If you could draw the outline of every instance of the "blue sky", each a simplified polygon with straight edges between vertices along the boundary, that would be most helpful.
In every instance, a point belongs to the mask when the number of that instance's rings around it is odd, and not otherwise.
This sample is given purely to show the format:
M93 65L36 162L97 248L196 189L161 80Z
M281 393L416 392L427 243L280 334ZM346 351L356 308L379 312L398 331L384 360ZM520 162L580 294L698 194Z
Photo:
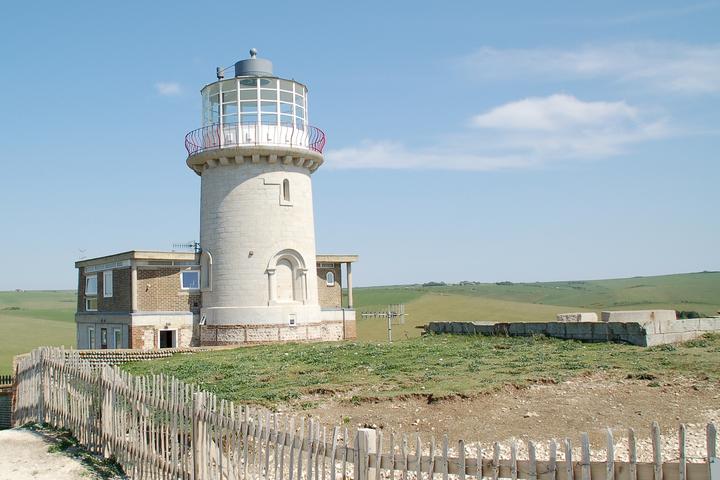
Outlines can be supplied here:
M173 243L199 238L199 178L185 166L184 134L200 126L200 87L214 80L214 69L247 57L250 46L274 62L276 74L308 84L310 122L327 132L326 163L313 177L318 252L360 254L353 276L359 286L436 280L523 281L603 278L720 269L719 179L720 123L720 2L374 2L127 2L14 2L5 6L0 21L0 163L0 221L3 244L1 289L55 289L76 287L75 259L134 249L169 249Z

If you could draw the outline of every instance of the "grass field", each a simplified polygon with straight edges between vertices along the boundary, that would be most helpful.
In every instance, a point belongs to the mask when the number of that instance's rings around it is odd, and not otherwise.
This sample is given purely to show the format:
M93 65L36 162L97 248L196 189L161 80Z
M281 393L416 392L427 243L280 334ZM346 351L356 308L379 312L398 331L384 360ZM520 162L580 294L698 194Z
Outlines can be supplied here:
M511 283L507 282L425 287L419 285L361 288L354 290L355 303L358 311L379 311L391 303L406 303L406 324L392 327L394 338L418 337L422 331L416 327L434 321L479 321L502 322L525 321L552 321L557 313L581 310L592 311L631 309L667 309L697 311L705 315L713 315L720 311L720 272L695 273L607 280L529 283ZM387 337L387 322L383 319L364 319L358 314L359 339L380 340Z
M358 311L378 311L393 303L405 303L408 315L404 324L393 326L394 339L418 338L422 332L418 327L432 321L481 321L500 322L553 320L557 313L578 310L584 310L665 308L697 311L707 315L720 311L720 272L697 273L609 280L532 283L511 284L507 282L425 287L419 285L358 288L354 290L355 306ZM71 346L75 344L75 328L73 319L76 302L75 292L70 291L29 291L25 292L0 292L0 373L9 373L12 357L41 345L62 345ZM363 319L358 313L358 334L360 340L379 341L387 339L387 322L383 319Z
M74 315L76 307L76 295L74 291L26 291L24 292L0 292L0 374L10 373L13 355L28 352L39 345L75 346L75 332Z
M522 386L532 382L556 382L590 372L606 371L624 377L654 378L660 382L680 375L714 381L720 380L720 335L710 336L681 345L646 348L617 344L590 344L546 338L518 338L441 335L398 341L393 344L358 342L257 346L187 355L176 355L172 358L124 365L124 369L137 374L164 373L199 385L225 399L257 403L272 407L282 403L296 403L302 406L315 395L343 395L352 403L371 400L424 395L436 399L452 396L470 396L495 390L507 384Z

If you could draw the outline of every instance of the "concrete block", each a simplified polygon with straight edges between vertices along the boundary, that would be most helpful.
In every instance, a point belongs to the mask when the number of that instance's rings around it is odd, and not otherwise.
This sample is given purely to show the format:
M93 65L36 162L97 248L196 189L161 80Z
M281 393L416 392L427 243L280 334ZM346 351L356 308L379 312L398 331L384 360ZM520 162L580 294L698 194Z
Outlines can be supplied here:
M650 321L665 320L674 320L676 315L674 310L633 310L629 311L603 311L601 314L601 318L603 322L636 322L641 323Z
M607 324L598 322L591 324L591 330L594 338L605 341L609 340L609 336L610 330Z
M597 314L594 312L575 312L573 313L561 313L556 316L556 322L597 322L598 320Z
M698 319L699 321L698 325L698 329L704 332L709 332L716 331L720 332L720 317L715 317L713 318L706 318Z

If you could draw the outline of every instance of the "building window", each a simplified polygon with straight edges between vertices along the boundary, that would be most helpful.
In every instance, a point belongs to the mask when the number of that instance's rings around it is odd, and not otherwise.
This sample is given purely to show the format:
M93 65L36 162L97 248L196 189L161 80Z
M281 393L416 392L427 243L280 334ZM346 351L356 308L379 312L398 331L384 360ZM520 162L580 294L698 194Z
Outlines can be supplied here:
M107 349L108 347L108 341L107 328L101 328L100 331L100 348L103 349Z
M103 271L103 298L109 298L113 296L113 271Z
M282 190L283 200L287 202L291 201L290 200L290 187L289 180L284 178L282 186Z
M97 293L97 275L88 275L87 277L86 275L85 294L88 295L96 295Z
M94 349L95 347L95 330L94 326L89 326L88 329L88 348L90 349Z
M117 328L116 327L113 331L113 347L116 349L122 348L122 333L121 329Z
M87 298L86 299L85 310L88 311L97 311L97 298L95 297L89 297Z
M185 290L195 290L200 288L200 270L186 270L181 272L181 288Z
M326 277L326 283L328 287L331 287L335 285L335 276L334 272L330 271L331 272L327 272Z

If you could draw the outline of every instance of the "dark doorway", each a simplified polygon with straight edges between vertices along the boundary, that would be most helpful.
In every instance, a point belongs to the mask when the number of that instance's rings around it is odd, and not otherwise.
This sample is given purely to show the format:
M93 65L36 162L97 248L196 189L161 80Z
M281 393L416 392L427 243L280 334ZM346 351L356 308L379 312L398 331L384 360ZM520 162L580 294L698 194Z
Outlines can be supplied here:
M175 330L161 330L159 333L159 348L175 348L175 340L174 338L175 334Z
M107 349L108 347L108 341L107 328L101 328L100 331L100 335L101 339L100 345L101 349Z

